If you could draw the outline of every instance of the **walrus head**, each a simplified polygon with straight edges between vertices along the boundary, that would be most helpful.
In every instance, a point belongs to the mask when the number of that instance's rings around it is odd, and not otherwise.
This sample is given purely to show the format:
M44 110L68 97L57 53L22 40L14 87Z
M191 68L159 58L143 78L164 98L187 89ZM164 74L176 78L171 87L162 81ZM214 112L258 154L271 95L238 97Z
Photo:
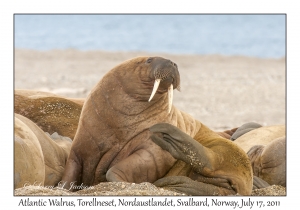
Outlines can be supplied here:
M150 57L145 61L148 63L152 63L153 69L151 73L153 75L151 75L155 80L152 92L148 101L150 102L158 89L159 86L162 81L162 86L167 86L168 90L168 94L169 104L168 112L170 112L172 106L173 96L173 90L174 88L178 90L180 90L180 78L178 70L177 64L171 61L172 60L167 60L163 58L157 57Z
M124 62L116 67L114 73L115 77L119 79L119 84L121 85L123 90L129 95L139 101L148 102L155 100L160 100L162 95L168 92L168 99L169 103L168 108L168 112L170 112L172 106L173 96L173 89L177 89L180 90L180 77L177 65L173 62L171 60L160 57L137 57Z

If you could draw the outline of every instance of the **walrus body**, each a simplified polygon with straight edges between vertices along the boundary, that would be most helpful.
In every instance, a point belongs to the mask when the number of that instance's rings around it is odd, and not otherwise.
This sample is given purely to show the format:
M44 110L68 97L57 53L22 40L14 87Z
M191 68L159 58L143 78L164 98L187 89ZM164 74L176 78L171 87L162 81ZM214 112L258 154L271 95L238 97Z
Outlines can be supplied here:
M286 187L286 140L285 136L275 139L265 146L261 145L257 145L251 148L247 153L250 159L253 170L254 175L264 180L271 185L281 185Z
M264 126L250 131L239 137L235 140L234 139L234 143L238 145L246 152L247 152L251 149L250 148L256 145L261 145L265 146L277 138L285 136L285 125L275 125L271 126Z
M45 167L43 153L37 137L25 123L17 117L15 117L14 132L15 130L14 147L14 188L19 188L24 186L28 182L32 184L36 182L44 184L45 174Z
M272 126L265 126L252 130L237 138L234 142L239 146L246 152L250 159L253 171L253 175L258 177L262 179L271 185L279 185L286 186L286 133L285 125L274 125Z
M245 152L233 143L221 137L187 114L178 110L174 106L170 106L171 90L179 88L180 79L177 67L172 61L158 57L139 57L125 62L117 66L107 73L91 92L84 103L77 130L66 166L62 181L67 183L64 187L70 187L71 183L83 184L88 186L107 181L146 182L156 183L161 186L169 187L175 190L190 194L209 195L225 195L238 193L242 195L250 195L252 188L252 172L250 163ZM188 149L191 143L200 151L192 157L193 151ZM164 144L164 136L167 137L170 149L166 148ZM173 149L181 145L185 149L178 152ZM158 87L156 94L150 94L153 87ZM159 123L165 123L158 126L153 126ZM188 188L195 191L184 191Z
M22 115L28 118L38 125L43 131L50 133L57 132L61 135L73 139L75 135L77 129L79 118L84 100L85 99L80 99L66 98L53 94L45 92L40 91L24 90L15 90L14 97L14 112L18 114Z
M25 117L17 114L15 114L15 128L14 151L14 187L17 188L23 187L25 184L29 185L56 186L61 179L65 165L71 146L71 140L64 138L53 140L33 122Z

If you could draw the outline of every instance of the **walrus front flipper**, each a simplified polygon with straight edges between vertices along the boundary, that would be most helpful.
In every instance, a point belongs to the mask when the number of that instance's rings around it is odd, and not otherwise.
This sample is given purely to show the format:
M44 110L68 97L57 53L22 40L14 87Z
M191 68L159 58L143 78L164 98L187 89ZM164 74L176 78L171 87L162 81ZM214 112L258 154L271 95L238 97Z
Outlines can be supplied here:
M232 135L230 139L230 140L234 141L235 140L246 133L257 128L263 127L259 124L254 122L248 122L250 123L246 123L239 127Z
M165 189L177 192L186 194L187 195L197 196L212 195L216 196L219 195L226 195L235 194L235 192L236 191L219 187L218 187L214 185L201 182L195 181L185 176L168 176L170 177L165 177L160 179L153 183L155 186L164 188Z
M260 178L256 176L253 176L253 190L256 189L266 188L267 187L271 185L267 183L267 182Z
M132 183L153 182L164 176L170 169L176 160L167 152L163 150L149 139L149 143L146 148L142 148L135 151L130 155L120 161L109 169L106 174L106 180L110 182L130 182Z
M73 188L73 185L80 185L81 181L81 175L82 167L76 155L72 149L70 152L69 159L71 159L67 162L63 176L61 181L60 184L63 188L71 191L75 191L77 190Z
M213 152L206 148L191 137L176 127L170 124L166 123L160 123L151 127L150 130L152 133L151 137L152 141L158 145L163 149L169 152L175 158L183 161L187 163L192 166L193 170L198 173L205 175L214 169L213 167L215 159Z

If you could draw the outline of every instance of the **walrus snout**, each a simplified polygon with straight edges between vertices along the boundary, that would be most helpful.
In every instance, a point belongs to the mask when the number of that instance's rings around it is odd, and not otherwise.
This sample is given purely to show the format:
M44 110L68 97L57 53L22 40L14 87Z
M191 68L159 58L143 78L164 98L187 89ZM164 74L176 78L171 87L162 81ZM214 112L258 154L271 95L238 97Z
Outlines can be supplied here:
M152 92L148 101L150 102L154 96L159 87L159 86L164 89L168 90L168 98L169 104L168 109L168 113L170 113L172 107L173 95L173 89L177 89L180 90L180 78L178 69L177 64L173 62L170 60L159 57L152 58L152 57L147 59L146 63L151 63L152 67L152 76L154 77L155 81L154 83Z
M162 85L166 85L170 86L171 82L173 85L174 89L178 88L178 87L180 83L180 77L177 64L172 61L171 60L160 57L150 57L146 60L146 64L151 65L152 72L151 73L151 77L155 80L161 80L162 83L167 83L165 84L160 84Z

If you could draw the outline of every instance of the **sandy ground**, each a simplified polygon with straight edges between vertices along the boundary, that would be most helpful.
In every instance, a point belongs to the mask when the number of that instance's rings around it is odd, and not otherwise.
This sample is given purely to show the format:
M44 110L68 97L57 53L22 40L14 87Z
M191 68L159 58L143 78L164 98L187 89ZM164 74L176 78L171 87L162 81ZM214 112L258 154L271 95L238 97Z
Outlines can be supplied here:
M172 191L166 190L162 188L158 188L152 184L146 182L138 184L133 183L117 182L109 182L105 183L101 183L95 186L91 189L86 189L80 190L76 192L71 192L67 190L60 188L48 188L35 185L25 187L16 189L14 193L15 196L22 196L26 195L28 196L41 195L62 196L60 195L73 196L146 196L187 196L183 194ZM251 196L264 196L268 195L277 196L286 196L286 190L283 186L272 185L266 188L253 190Z
M239 126L246 122L253 121L265 125L285 124L285 110L286 106L285 101L286 97L285 90L285 59L264 59L235 56L228 57L217 55L173 55L169 54L137 52L114 52L92 51L62 50L55 50L42 52L29 50L23 50L17 49L15 52L15 88L20 89L33 89L49 91L61 95L72 97L86 97L89 92L103 76L107 72L116 65L128 59L138 56L146 55L155 56L160 56L171 59L178 65L181 78L181 92L174 91L174 105L181 110L188 113L213 129L218 130L222 130Z
M236 127L251 121L266 125L285 124L286 95L285 88L285 58L279 59L264 59L236 56L204 55L178 55L157 53L133 52L113 52L65 50L38 51L19 49L15 49L15 89L31 89L47 91L69 97L86 97L89 92L103 76L107 72L116 65L128 59L138 56L161 56L170 59L178 65L181 78L181 92L174 91L174 105L181 110L186 112L216 131ZM119 186L106 183L108 195L117 195L116 189L121 189L120 195L124 195L122 190L128 190L126 195L142 194L161 195L177 195L173 192L162 191L149 183L145 185L136 185L138 192L126 184ZM253 191L252 195L285 195L285 188L277 186L272 186L263 190ZM15 191L15 195L35 195L36 189L40 195L45 189L48 194L48 189L27 187ZM55 191L58 195L66 192ZM98 189L97 195L102 195Z

